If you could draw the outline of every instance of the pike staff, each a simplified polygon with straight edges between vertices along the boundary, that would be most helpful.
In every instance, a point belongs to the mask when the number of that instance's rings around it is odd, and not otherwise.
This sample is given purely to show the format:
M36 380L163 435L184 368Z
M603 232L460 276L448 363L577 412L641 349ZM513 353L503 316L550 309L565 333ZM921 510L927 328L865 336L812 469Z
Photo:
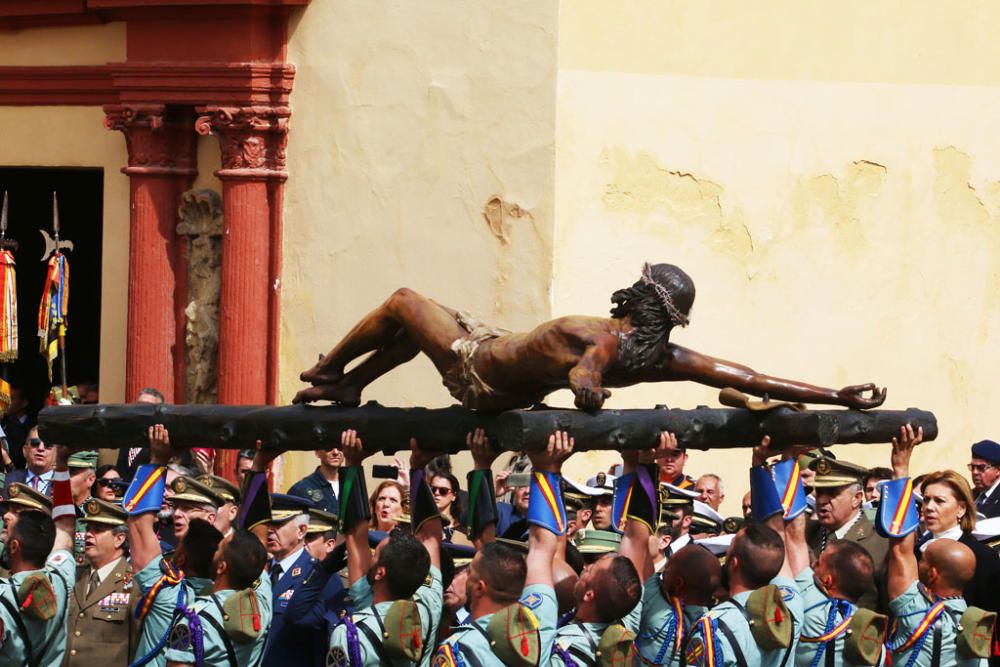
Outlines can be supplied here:
M64 247L72 250L72 243L60 241L60 228L56 193L53 191L53 218L54 244L45 243L47 251L41 260L49 262L39 310L38 334L40 339L40 353L47 358L50 383L53 379L52 364L56 356L60 358L62 397L68 397L65 339L67 327L69 266L66 258L60 250ZM47 237L43 230L43 236Z

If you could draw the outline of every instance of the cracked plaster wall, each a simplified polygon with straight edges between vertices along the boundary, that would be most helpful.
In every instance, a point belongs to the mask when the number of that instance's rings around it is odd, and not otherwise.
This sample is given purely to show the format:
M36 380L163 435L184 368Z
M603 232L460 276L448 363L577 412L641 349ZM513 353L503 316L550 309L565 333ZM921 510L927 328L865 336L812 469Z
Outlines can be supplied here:
M775 0L743 8L728 4L723 16L711 3L629 2L610 14L598 2L561 3L556 166L556 211L553 301L555 314L608 312L610 292L634 281L644 260L678 263L692 275L699 290L690 327L675 333L675 342L770 373L834 387L871 380L889 386L888 408L923 407L939 415L940 440L914 455L917 471L947 466L964 472L970 442L1000 434L1000 418L992 407L1000 336L1000 143L994 125L1000 111L1000 77L986 65L995 46L987 26L997 7L979 1L959 10L937 5L932 16L894 2L824 4ZM610 407L717 405L717 391L681 382L615 391ZM723 458L693 451L687 472L719 472L728 484L724 514L738 514L750 451ZM865 465L886 465L889 448L853 446L839 453ZM569 466L579 477L608 467L613 456L574 457ZM920 36L920 55L904 48ZM553 402L570 405L568 391Z
M301 386L297 375L345 334L354 323L400 286L408 286L448 305L473 311L488 322L511 329L526 328L552 316L549 295L552 256L557 0L524 0L483 3L454 0L337 2L314 2L292 17L288 59L297 66L288 154L290 176L285 193L279 399L287 402ZM445 406L453 403L429 361L421 357L373 384L365 396L389 405ZM316 465L311 456L298 456L284 478L293 481Z

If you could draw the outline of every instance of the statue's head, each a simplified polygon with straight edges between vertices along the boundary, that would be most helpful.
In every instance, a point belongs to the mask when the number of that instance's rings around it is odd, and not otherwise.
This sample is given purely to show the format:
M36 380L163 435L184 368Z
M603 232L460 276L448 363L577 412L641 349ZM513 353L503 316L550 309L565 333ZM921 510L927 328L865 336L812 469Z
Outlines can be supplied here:
M614 292L610 299L614 305L611 311L612 318L629 317L636 330L623 345L620 351L620 362L633 369L643 366L658 352L658 347L668 338L673 326L687 326L695 295L695 288L691 277L678 267L670 264L652 264L646 263L643 267L641 278L630 287Z

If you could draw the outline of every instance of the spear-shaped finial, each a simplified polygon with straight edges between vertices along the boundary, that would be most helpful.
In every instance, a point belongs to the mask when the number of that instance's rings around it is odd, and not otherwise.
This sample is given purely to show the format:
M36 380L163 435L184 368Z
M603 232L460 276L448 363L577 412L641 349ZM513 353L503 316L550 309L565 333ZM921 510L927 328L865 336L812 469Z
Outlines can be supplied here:
M2 211L0 211L0 240L5 239L8 226L8 194L5 189L3 198Z
M60 238L60 227L58 209L57 194L53 190L53 237L50 237L44 228L39 230L43 238L45 248L43 253L42 262L46 262L55 253L64 250L72 251L74 247L73 241L62 241Z

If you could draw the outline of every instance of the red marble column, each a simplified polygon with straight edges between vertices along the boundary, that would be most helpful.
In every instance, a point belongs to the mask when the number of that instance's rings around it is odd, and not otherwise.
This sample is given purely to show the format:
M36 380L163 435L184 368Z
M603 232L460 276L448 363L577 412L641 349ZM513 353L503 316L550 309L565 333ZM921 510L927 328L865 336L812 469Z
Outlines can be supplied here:
M175 230L181 193L190 188L196 174L196 135L193 130L193 111L168 109L165 105L108 105L104 107L106 128L124 133L128 150L128 166L121 170L130 177L130 233L126 373L126 400L132 401L144 386L160 389L168 402L184 402L184 324L182 315L186 290L186 274Z
M217 173L223 184L224 229L223 233L218 376L218 402L224 404L265 404L274 402L277 359L277 318L279 290L281 197L286 178L285 159L289 111L287 107L255 106L251 107L200 107L196 128L200 134L216 133L221 143L222 167ZM216 461L216 472L232 476L236 452L220 451Z

